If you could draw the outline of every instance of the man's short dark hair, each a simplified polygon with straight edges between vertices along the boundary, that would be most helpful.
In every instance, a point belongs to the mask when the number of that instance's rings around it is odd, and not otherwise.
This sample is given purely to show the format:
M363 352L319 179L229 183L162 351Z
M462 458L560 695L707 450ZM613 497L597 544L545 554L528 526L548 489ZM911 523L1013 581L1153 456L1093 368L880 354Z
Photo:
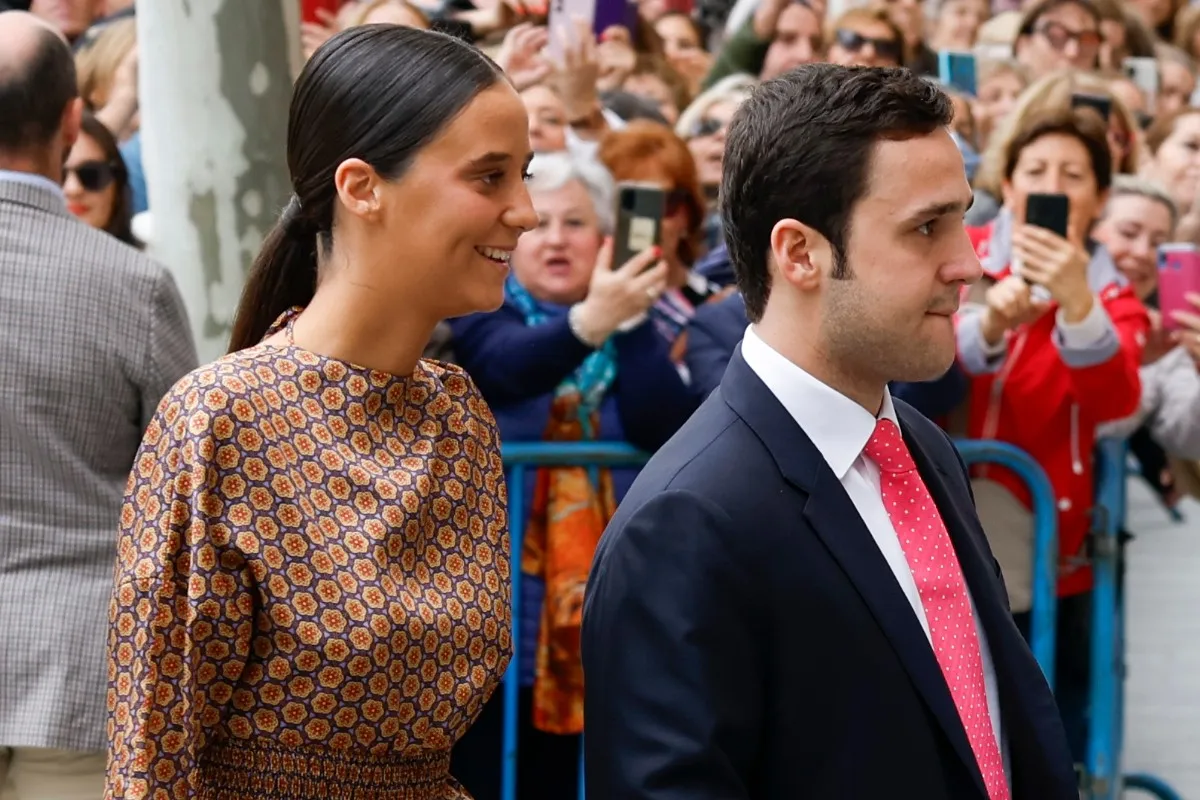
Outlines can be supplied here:
M721 208L725 237L750 320L761 319L770 289L770 235L777 221L796 218L828 238L835 253L834 278L850 277L843 255L852 210L866 191L873 146L880 140L896 140L927 134L950 124L953 113L950 99L934 85L905 68L842 67L830 64L809 64L762 84L737 112L728 130L721 193Z
M48 144L59 130L66 107L78 94L75 66L70 49L52 30L38 30L36 43L29 49L27 58L18 60L10 54L0 56L0 151L22 152Z

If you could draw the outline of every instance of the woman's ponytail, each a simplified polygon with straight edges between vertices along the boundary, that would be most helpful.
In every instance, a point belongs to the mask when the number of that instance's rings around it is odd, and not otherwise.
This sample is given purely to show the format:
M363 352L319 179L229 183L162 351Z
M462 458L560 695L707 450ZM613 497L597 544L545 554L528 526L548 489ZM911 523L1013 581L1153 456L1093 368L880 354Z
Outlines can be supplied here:
M265 337L270 327L283 312L294 306L306 306L315 294L318 265L317 251L319 227L305 219L298 199L294 195L278 221L269 232L251 268L239 304L233 327L229 349L230 353L256 345Z

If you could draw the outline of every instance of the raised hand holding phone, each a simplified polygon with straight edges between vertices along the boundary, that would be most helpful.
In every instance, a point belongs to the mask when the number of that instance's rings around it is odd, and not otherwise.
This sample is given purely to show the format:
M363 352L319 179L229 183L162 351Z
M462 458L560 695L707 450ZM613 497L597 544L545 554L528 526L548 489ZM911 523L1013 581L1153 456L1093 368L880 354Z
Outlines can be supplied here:
M1051 299L1058 303L1068 323L1081 322L1090 312L1095 299L1087 282L1088 256L1084 250L1059 234L1031 224L1024 224L1014 232L1013 241L1014 253L1019 255L1021 265L1020 276L1032 285L1034 298L1040 300ZM1046 292L1042 295L1035 290L1039 287Z
M611 335L627 323L645 314L666 288L668 265L661 257L661 248L651 247L615 268L613 260L614 242L609 237L600 249L590 283L587 297L571 310L573 328L586 343L599 347Z

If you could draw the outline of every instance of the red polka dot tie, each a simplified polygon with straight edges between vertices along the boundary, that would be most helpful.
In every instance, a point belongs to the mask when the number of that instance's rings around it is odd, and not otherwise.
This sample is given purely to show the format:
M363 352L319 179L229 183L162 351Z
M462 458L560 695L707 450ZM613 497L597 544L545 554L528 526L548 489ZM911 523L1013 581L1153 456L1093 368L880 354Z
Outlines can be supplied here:
M883 501L900 541L928 621L932 645L983 776L990 800L1011 800L987 700L980 646L965 581L950 538L935 504L895 423L880 419L864 452L880 468Z

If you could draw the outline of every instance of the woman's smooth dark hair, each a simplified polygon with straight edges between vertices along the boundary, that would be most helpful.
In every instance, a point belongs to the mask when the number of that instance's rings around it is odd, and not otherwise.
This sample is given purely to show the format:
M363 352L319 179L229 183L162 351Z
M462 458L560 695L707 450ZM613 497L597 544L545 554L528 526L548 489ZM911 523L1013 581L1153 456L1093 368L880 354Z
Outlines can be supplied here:
M132 233L132 200L127 166L121 154L117 140L104 124L91 113L84 111L81 122L81 133L94 141L104 153L104 160L112 169L114 176L115 196L110 216L103 230L126 244L139 249L143 247L143 243Z
M233 326L229 353L258 344L278 317L290 307L308 305L317 289L318 247L326 255L332 246L336 191L333 177L338 166L350 157L364 160L386 180L400 179L421 150L434 139L483 91L506 78L500 68L479 50L445 34L386 24L353 27L332 37L315 52L296 81L290 106L287 139L287 161L294 194L279 221L269 232L250 271Z

